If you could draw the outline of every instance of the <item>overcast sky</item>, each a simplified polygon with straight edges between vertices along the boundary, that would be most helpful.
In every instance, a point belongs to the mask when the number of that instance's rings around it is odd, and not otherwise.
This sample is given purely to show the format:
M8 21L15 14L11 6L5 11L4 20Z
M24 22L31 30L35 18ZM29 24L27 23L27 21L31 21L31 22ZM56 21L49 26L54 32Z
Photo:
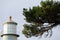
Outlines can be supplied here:
M22 13L23 13L23 8L31 8L29 7L33 8L31 7L40 5L40 0L0 0L0 35L3 30L3 22L4 22L9 19L7 18L10 16L12 16L12 20L16 21L18 23L17 28L17 33L21 36L17 38L19 39L17 40L60 40L60 27L59 26L53 29L53 33L52 37L48 38L50 37L44 38L45 37L41 38L37 37L26 38L22 33L23 28L23 24L27 22L24 21L24 17ZM1 36L0 39L1 40L2 40Z

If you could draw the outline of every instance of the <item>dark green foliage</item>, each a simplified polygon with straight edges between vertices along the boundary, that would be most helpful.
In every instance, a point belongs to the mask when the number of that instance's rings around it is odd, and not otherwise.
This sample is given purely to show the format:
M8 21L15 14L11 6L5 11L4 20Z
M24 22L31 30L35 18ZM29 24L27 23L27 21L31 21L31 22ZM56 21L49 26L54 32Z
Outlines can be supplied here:
M22 31L25 36L28 37L37 36L35 37L41 36L45 33L47 33L46 36L48 36L50 32L50 37L52 34L52 28L58 26L56 25L60 24L60 2L56 1L58 2L54 1L51 0L51 1L48 0L46 1L41 1L41 6L34 6L33 8L29 8L29 10L25 8L23 10L23 14L25 17L26 22L31 24L24 24L24 28L23 31ZM48 26L43 25L46 23L48 23Z

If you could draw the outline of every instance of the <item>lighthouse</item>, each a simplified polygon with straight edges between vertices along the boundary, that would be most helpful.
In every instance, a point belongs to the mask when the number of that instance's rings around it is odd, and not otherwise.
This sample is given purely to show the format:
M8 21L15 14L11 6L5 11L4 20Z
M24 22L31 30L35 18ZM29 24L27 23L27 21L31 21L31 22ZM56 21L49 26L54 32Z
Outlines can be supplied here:
M17 23L13 21L11 15L8 20L9 21L4 22L3 25L4 26L3 29L3 34L0 36L4 39L2 40L17 40L17 36L18 38L19 36L16 32L17 26L16 28L17 24Z

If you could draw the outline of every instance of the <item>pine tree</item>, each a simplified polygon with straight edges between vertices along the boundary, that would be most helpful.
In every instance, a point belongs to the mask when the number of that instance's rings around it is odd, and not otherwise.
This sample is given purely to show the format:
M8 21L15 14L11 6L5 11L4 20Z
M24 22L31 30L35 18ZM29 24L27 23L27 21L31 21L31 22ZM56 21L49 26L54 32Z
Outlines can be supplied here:
M51 37L52 33L52 28L57 27L58 24L59 26L60 22L60 2L56 1L49 0L51 1L47 0L45 1L41 1L40 4L42 6L35 6L31 8L28 9L24 8L23 9L23 14L25 17L26 22L30 24L26 24L22 25L24 26L24 28L22 32L27 38L34 36L39 37L37 36L42 36L44 33L45 35L46 36L50 35ZM47 26L43 24L47 23L48 25ZM47 34L45 34L45 33L46 33Z

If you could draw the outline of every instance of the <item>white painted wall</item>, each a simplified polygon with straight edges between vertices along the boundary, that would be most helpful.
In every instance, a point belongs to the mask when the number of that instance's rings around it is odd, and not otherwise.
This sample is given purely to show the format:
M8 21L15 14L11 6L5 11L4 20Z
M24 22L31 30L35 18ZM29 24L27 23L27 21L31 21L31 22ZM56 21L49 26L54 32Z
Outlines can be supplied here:
M9 35L5 35L4 37L3 35L3 40L17 40L17 36Z

